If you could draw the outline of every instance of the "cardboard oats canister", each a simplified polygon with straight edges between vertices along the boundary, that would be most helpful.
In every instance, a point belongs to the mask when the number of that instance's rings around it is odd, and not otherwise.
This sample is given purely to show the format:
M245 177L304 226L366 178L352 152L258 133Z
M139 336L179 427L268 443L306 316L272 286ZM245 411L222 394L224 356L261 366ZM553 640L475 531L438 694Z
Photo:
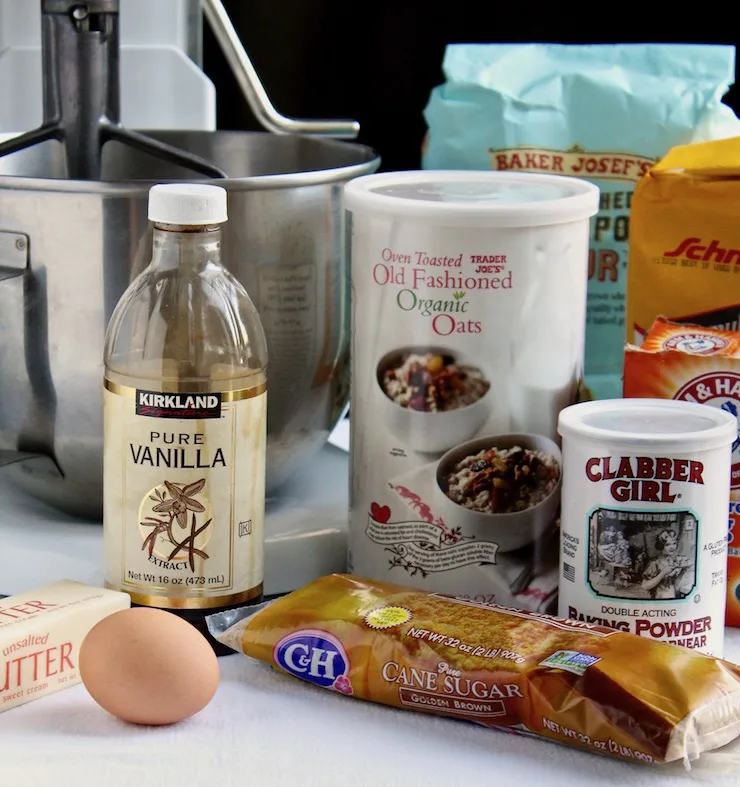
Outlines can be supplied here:
M561 409L577 400L582 386L588 254L589 219L598 211L598 187L569 177L526 173L429 171L378 174L355 179L344 188L351 248L352 351L349 569L361 576L533 610L553 610L557 593L561 458L556 422Z

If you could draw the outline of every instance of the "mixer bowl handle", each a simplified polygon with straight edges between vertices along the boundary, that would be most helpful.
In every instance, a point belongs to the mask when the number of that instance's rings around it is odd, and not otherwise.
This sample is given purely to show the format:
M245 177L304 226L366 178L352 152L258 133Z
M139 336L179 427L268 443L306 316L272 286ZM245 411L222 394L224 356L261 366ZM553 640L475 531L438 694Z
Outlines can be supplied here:
M38 460L45 460L50 463L52 469L62 477L64 476L54 459L43 454L34 453L12 450L0 449L0 469L6 466L33 459Z
M299 134L352 139L357 138L360 127L358 121L344 120L310 121L287 118L279 113L273 106L221 0L202 0L204 14L250 108L260 123L266 130L278 134Z
M24 233L4 231L0 231L0 281L16 277L23 274L27 270L28 260L29 238Z
M54 391L50 389L50 377L47 363L32 349L37 344L31 341L26 348L26 360L34 401L30 402L25 424L20 424L17 439L18 450L0 448L0 468L28 460L44 460L52 465L51 472L63 477L64 473L53 454L53 428L48 417L40 413L36 401L40 396L48 407L49 400L55 401ZM29 237L22 232L0 231L0 283L22 276L28 272L29 252ZM30 276L24 288L24 301L34 301L34 309L28 309L28 302L24 303L24 319L26 332L36 333L46 331L45 308L45 298L40 296L46 284Z

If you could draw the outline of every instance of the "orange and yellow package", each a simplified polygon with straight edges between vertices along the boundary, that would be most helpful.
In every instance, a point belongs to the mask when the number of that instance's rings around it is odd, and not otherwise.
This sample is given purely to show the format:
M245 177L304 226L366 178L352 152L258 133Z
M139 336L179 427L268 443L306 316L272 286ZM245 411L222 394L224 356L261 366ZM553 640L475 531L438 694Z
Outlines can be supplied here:
M212 615L207 621L212 634L227 646L304 681L347 696L391 706L460 719L521 734L530 734L622 760L658 764L682 760L687 767L691 761L740 737L740 667L666 643L578 621L468 601L346 575L330 575L269 604Z
M696 324L705 327L736 331L740 329L740 222L737 215L740 202L740 137L724 139L674 147L638 181L632 200L630 216L630 246L627 271L626 309L626 342L639 346L655 318L662 315L675 322Z
M625 352L623 394L625 398L661 398L696 402L723 409L738 418L738 436L732 446L733 455L728 520L728 553L726 625L740 628L740 332L715 330L698 325L675 323L660 315L655 321L640 346L627 345Z

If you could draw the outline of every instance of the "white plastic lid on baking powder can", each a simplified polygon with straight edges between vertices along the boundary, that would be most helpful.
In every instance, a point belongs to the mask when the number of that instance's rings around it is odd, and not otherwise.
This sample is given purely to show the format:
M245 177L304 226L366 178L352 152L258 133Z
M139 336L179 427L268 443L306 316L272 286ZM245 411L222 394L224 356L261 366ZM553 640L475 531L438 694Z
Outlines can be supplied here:
M349 181L344 190L351 247L351 469L349 570L364 577L538 611L552 611L557 602L557 524L560 489L560 449L556 426L559 411L577 398L582 376L588 260L589 221L598 209L599 189L588 182L560 176L504 172L415 171L377 174Z
M625 399L581 403L564 409L559 418L563 454L559 616L617 629L686 647L717 657L723 654L728 526L727 504L730 489L731 447L738 434L736 418L723 410L695 403L652 399Z

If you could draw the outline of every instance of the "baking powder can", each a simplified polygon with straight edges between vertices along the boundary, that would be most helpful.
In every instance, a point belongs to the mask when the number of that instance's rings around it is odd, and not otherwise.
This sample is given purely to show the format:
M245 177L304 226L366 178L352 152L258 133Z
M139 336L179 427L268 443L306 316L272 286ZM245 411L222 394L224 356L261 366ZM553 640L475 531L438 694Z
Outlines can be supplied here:
M352 350L349 569L359 576L538 611L553 608L557 597L561 460L556 421L561 408L577 400L582 382L588 264L589 221L598 209L598 188L582 180L534 173L425 171L377 174L352 180L344 187L351 251Z
M614 628L722 657L723 652L728 530L727 502L730 487L731 447L737 435L737 422L731 414L696 403L654 399L628 399L585 402L568 407L560 414L558 430L562 436L563 466L559 616Z

